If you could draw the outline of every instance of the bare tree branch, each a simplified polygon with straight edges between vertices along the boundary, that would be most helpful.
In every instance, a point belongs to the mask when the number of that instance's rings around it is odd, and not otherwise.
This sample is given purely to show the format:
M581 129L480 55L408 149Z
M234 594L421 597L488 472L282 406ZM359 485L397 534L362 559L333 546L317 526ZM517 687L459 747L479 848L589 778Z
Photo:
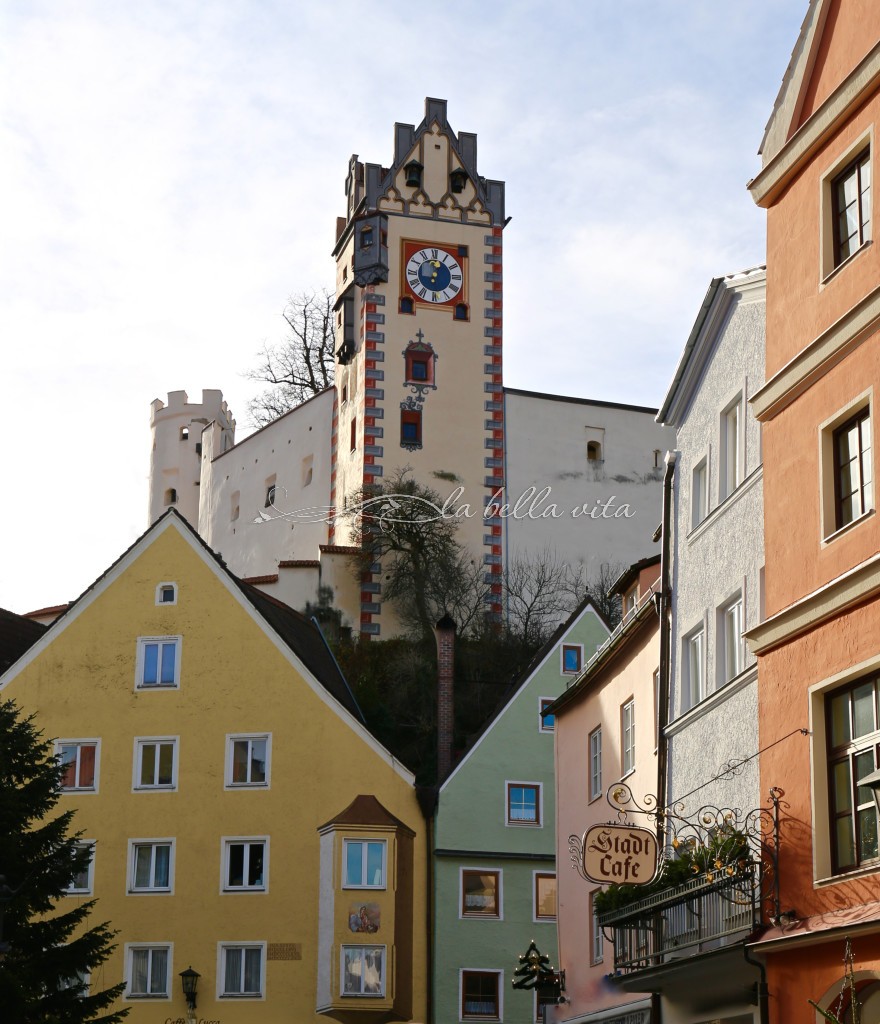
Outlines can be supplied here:
M325 289L321 292L304 292L290 297L282 315L289 329L286 339L275 345L264 344L257 357L257 366L244 372L246 379L271 385L248 403L248 413L253 424L262 427L331 385L334 378L335 333L334 328L334 295Z

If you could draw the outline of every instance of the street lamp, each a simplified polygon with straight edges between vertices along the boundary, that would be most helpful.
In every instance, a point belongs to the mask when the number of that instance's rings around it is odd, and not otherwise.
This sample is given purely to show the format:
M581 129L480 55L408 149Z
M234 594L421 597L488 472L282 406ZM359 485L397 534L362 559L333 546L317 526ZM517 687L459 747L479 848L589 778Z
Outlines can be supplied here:
M194 1011L196 1007L196 993L197 985L200 974L190 967L180 973L183 991L189 1011Z

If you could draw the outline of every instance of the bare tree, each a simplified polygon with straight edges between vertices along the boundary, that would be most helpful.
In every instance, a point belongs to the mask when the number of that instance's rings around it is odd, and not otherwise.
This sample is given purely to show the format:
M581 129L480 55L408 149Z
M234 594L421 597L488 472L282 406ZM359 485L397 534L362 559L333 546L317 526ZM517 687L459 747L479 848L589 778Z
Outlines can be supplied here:
M463 635L481 624L486 588L481 564L456 539L459 520L439 515L444 500L435 492L414 480L408 470L401 470L378 487L363 491L354 500L353 539L361 552L352 559L352 570L358 579L376 560L382 563L382 596L393 604L402 623L417 635L430 638L433 626L445 613L451 615Z
M591 597L596 607L613 629L621 619L621 601L619 596L611 592L612 587L626 567L618 562L606 563L602 562L596 575L586 576L583 565L567 566L562 585L570 597L572 610L587 594Z
M571 585L569 565L561 562L552 550L546 549L539 554L513 560L506 568L502 576L506 613L506 628L510 634L516 636L527 646L538 647L547 640L555 628L571 613L578 601Z
M304 292L290 297L282 314L288 326L288 335L277 345L265 344L258 356L259 364L243 374L247 379L270 385L248 403L248 413L253 424L260 428L333 384L335 343L334 322L334 295L326 290L319 292Z

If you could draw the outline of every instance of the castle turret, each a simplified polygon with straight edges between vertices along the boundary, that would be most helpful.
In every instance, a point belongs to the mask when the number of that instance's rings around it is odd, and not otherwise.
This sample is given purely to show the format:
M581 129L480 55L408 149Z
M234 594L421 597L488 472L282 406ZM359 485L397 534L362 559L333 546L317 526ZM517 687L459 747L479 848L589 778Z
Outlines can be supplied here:
M168 392L167 405L157 398L151 404L151 423L152 443L149 496L149 523L155 521L168 507L173 506L196 528L199 520L202 430L214 422L221 431L220 450L224 451L235 442L235 423L220 390L207 389L202 391L202 402L190 404L185 391Z

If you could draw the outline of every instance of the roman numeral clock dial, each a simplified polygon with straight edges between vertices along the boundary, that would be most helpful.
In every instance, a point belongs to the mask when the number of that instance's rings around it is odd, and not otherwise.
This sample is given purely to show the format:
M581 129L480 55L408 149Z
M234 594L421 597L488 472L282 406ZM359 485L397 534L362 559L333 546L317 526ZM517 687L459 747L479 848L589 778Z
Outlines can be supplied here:
M449 252L441 248L426 247L414 252L406 262L405 275L408 286L416 298L425 303L445 303L451 301L461 292L463 280L462 268L455 257Z

